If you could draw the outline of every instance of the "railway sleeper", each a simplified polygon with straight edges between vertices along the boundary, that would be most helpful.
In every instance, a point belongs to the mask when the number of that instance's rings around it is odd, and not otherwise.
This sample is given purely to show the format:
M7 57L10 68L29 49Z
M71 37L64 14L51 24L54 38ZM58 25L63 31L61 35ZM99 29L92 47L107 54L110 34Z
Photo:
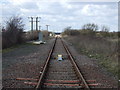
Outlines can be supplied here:
M49 72L74 72L73 71L72 69L69 69L69 71L68 70L56 69L52 70L54 69L49 69Z
M61 79L66 80L71 79L75 80L73 79L79 79L75 76L62 76L58 75L60 76L56 76L50 75L52 76L46 76L46 79Z
M69 84L63 83L43 83L44 88L45 87L52 88L84 88L86 86L84 84L80 83L67 83ZM93 82L92 84L89 84L87 85L91 87L92 85L94 87L100 85L97 83L94 84Z
M65 72L67 73L49 73L46 75L50 75L59 76L57 75L64 76L62 75L66 76L70 76L68 75L72 76L76 76L75 73L71 73Z
M63 58L63 60L61 60L61 61L63 64L68 63L70 63L70 61L68 58ZM58 62L58 59L54 59L56 58L52 59L51 58L51 63L55 63L60 64L60 61ZM70 64L70 65L71 65L72 64Z
M58 84L48 83L44 83L43 86L45 88L81 88L83 87L78 84Z
M63 67L57 66L59 67L49 67L49 71L50 70L54 69L54 71L69 71L67 72L72 71L75 69L67 67Z
M75 74L75 72L50 72L50 74L54 74L52 73L57 74Z
M77 84L81 82L78 80L45 80L45 83L49 83L58 84L62 83L63 84Z

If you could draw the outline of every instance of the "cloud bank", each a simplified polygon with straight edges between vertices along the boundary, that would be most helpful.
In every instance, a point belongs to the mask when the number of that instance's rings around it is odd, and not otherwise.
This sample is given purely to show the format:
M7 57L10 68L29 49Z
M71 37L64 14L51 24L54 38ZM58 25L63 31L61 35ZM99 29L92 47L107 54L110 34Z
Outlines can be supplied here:
M50 2L47 0L42 1L44 0L39 1L35 0L7 0L1 2L2 6L3 7L0 7L2 10L2 14L1 16L3 20L1 21L3 21L11 16L15 15L19 15L23 17L24 22L26 25L25 29L28 30L30 30L30 23L28 17L31 16L39 16L41 17L40 22L40 24L45 31L46 27L45 25L47 24L51 25L50 26L49 30L59 32L63 31L64 28L68 26L72 26L72 28L77 28L75 29L81 28L81 26L87 23L95 23L101 26L104 25L109 26L112 32L113 31L117 31L118 29L118 0L114 0L114 3L113 0L106 0L106 2L95 2L95 0L88 2L81 2L78 0L73 1L63 0L59 1L53 0ZM101 1L103 0L99 0Z

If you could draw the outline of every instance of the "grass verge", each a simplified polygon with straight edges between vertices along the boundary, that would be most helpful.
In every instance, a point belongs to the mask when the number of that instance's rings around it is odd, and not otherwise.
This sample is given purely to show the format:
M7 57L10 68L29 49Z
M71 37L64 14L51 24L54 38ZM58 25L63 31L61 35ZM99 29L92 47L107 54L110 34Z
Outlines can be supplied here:
M115 76L118 77L116 76L120 75L120 73L118 71L118 54L117 50L119 49L117 49L118 45L117 47L118 42L117 41L115 42L114 40L114 42L106 40L106 39L94 37L90 37L81 35L82 36L69 36L65 38L65 39L73 45L79 53L87 55L89 58L93 58L96 59L98 63L104 67Z
M12 46L12 47L0 50L0 53L5 53L15 50L15 49L20 47L30 45L34 45L31 43L21 43L23 44L19 44Z

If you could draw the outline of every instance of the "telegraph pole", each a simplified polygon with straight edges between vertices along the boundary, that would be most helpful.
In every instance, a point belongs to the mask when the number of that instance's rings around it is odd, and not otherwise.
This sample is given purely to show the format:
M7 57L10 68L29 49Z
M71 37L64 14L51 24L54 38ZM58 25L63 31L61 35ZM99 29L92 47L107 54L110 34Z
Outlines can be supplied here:
M42 17L40 17L36 17L36 29L38 32L38 22L41 22L37 19Z
M36 17L36 29L38 32L38 22L41 22L37 20L39 19L37 18L42 18L40 17Z
M33 31L33 17L27 17L32 19L31 20L30 23L31 21L31 31Z
M36 32L38 29L38 17L36 17Z
M48 27L51 25L46 25L47 29L48 32Z

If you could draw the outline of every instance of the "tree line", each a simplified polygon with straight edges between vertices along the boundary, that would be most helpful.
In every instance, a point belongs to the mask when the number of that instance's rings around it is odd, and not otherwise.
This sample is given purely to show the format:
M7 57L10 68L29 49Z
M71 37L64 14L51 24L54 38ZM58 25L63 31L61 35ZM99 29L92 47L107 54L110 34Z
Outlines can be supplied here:
M72 29L72 27L70 26L65 28L63 33L61 34L66 35L73 35L71 36L83 34L85 35L92 36L106 37L111 37L115 38L120 37L120 32L110 32L110 28L106 26L105 25L101 27L101 29L98 28L100 27L96 24L92 23L89 23L84 25L83 24L82 29Z

